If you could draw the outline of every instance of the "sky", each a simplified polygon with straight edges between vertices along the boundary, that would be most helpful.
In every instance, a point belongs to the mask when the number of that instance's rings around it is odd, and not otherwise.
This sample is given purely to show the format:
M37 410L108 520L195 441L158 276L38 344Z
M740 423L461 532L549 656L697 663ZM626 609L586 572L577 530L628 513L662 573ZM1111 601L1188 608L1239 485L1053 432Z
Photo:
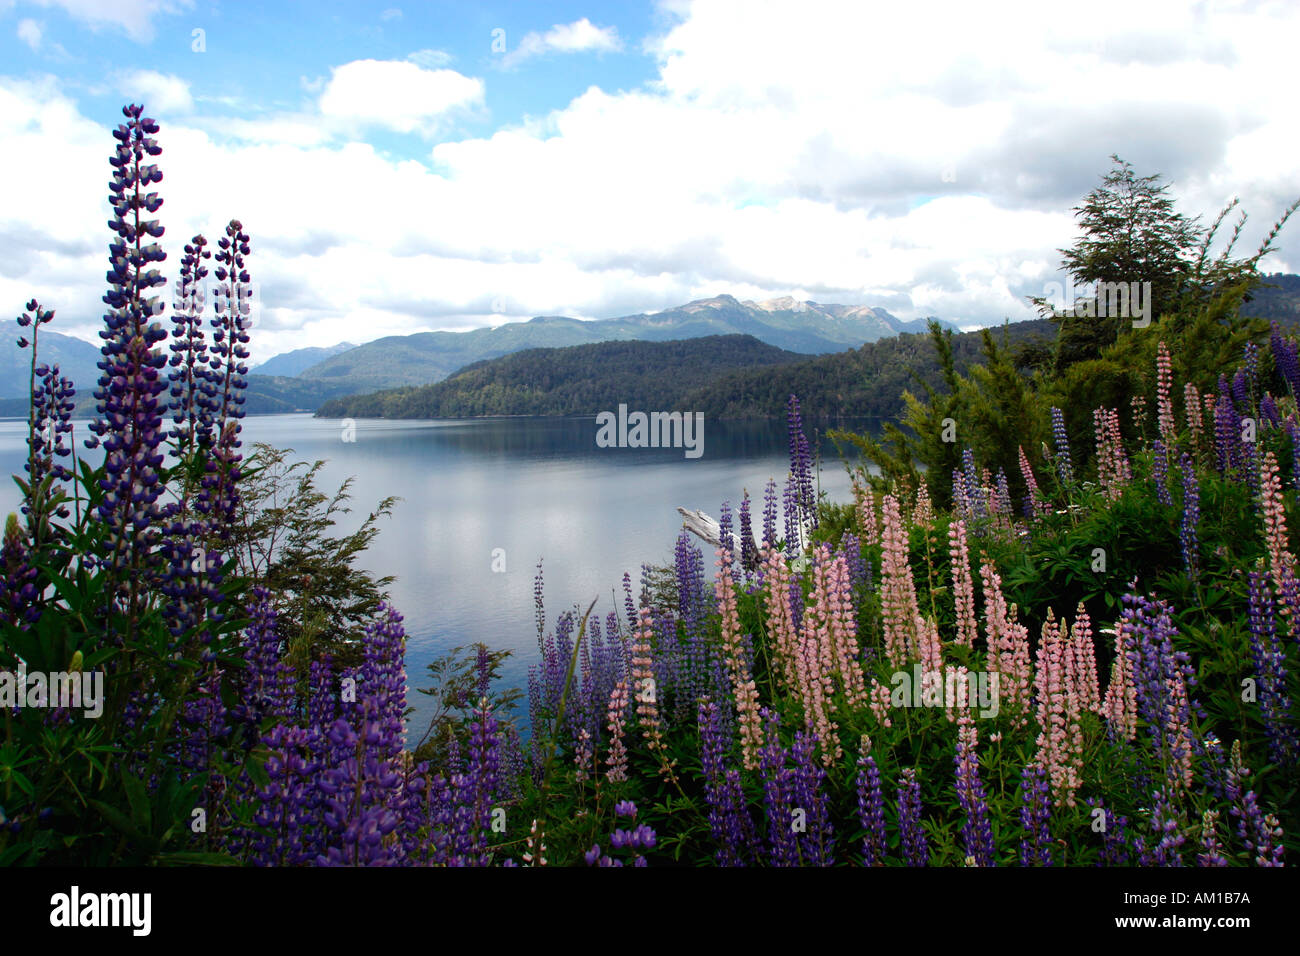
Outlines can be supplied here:
M14 316L34 296L57 313L52 329L94 340L104 311L111 134L128 102L159 121L164 275L174 281L183 244L200 232L214 245L232 218L251 236L255 363L287 350L432 330L464 330L545 315L603 318L659 310L717 294L884 307L904 320L937 315L968 327L1037 317L1027 300L1063 279L1060 250L1079 238L1075 209L1121 156L1142 176L1159 173L1179 211L1208 225L1232 198L1248 217L1234 254L1249 255L1300 191L1300 128L1295 121L1293 59L1300 46L1300 5L1291 0L908 3L734 0L635 2L209 2L205 0L0 0L0 300ZM1299 214L1260 266L1267 272L1300 272Z

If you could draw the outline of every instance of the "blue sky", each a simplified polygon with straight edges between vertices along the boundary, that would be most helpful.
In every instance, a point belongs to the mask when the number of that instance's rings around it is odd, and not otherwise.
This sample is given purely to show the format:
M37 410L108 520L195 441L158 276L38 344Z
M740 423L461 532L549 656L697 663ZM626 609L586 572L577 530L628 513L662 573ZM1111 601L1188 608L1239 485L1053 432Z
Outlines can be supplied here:
M92 339L102 311L111 130L125 102L141 102L160 123L165 273L172 278L182 244L200 230L213 241L232 217L251 233L257 310L254 359L292 348L434 329L465 329L549 313L594 318L661 309L722 292L753 300L782 296L884 307L904 318L936 314L968 326L1034 317L1025 300L1060 278L1058 250L1077 236L1072 209L1109 169L1112 152L1170 181L1181 211L1210 220L1235 196L1250 215L1238 253L1249 252L1300 190L1300 147L1285 69L1300 39L1300 6L1283 1L936 4L679 0L651 3L218 3L190 0L0 0L0 173L12 187L0 212L0 297L15 314L33 294L58 312L58 328ZM1264 269L1300 270L1293 224Z

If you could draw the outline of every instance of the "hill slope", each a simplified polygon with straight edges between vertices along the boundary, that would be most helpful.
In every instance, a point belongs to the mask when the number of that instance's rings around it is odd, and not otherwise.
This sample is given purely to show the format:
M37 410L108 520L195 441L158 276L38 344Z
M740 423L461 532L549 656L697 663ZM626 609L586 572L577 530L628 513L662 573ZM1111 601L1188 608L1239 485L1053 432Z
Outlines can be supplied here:
M913 368L935 387L940 383L935 353L927 335L906 333L852 350L811 358L769 347L748 336L720 336L661 343L603 343L568 348L532 350L469 366L443 382L333 400L321 406L317 417L467 418L489 415L593 415L626 403L630 409L701 411L711 418L743 419L783 417L789 394L798 394L807 417L848 418L895 415L902 409L901 390L918 390L911 375ZM1038 339L1051 342L1056 326L1039 320L1007 326L1005 334L1010 345ZM960 368L978 359L981 341L980 332L953 335L954 352Z
M925 322L903 322L884 310L861 306L823 305L786 298L760 302L741 302L727 294L656 313L588 321L553 315L466 332L433 332L381 338L323 361L303 371L301 377L313 381L346 383L355 392L436 382L475 362L533 348L552 348L612 341L671 341L718 335L743 334L778 348L809 355L835 352L907 331L924 331Z

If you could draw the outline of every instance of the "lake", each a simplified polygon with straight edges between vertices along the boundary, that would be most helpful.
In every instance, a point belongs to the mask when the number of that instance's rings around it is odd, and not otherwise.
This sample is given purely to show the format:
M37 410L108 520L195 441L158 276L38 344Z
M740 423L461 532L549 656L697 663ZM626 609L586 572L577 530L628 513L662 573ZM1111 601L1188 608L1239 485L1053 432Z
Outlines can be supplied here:
M390 598L404 617L408 636L406 661L412 714L407 735L418 740L432 713L431 699L415 690L428 685L426 665L451 647L478 641L515 652L504 670L507 683L526 689L528 665L537 659L533 582L537 561L543 558L548 628L562 610L597 599L596 614L621 609L621 578L628 571L637 589L642 563L669 564L682 522L677 506L702 510L716 518L725 499L737 510L744 488L750 492L756 533L761 531L762 493L769 477L782 487L789 465L785 422L705 422L703 454L688 459L682 449L600 448L594 418L445 421L356 420L354 436L339 421L298 414L247 417L242 425L246 451L255 440L295 451L298 460L326 460L318 485L327 494L351 476L354 513L340 521L341 532L352 531L383 496L402 498L359 564L377 575L395 575ZM26 455L26 422L0 419L0 472L20 475ZM823 439L820 485L834 501L850 501L850 481L832 443ZM16 509L20 493L10 480L0 486L0 517ZM505 572L493 572L494 549L503 549ZM78 447L89 431L77 422Z

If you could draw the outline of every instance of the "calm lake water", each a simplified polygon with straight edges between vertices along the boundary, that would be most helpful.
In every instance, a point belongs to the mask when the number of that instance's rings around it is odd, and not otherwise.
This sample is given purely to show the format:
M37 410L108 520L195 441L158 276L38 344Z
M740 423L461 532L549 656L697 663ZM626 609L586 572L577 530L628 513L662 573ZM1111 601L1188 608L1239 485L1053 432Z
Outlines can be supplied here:
M642 563L669 564L682 521L675 508L699 509L716 517L722 500L737 508L745 488L753 500L756 531L761 530L762 494L769 477L782 485L789 466L785 423L706 422L702 457L688 460L681 449L598 448L594 419L506 419L471 421L356 421L355 440L347 443L342 422L297 414L245 418L243 436L247 450L255 440L294 450L298 460L326 460L318 486L329 493L351 476L354 512L339 523L343 533L354 529L379 499L394 494L402 499L359 564L378 575L395 575L390 598L406 620L409 701L415 708L407 732L416 739L426 730L432 707L416 688L428 686L426 665L451 647L478 641L515 651L504 672L508 684L526 688L527 667L537 659L532 582L537 561L543 559L548 628L560 611L597 599L596 614L620 609L622 574L629 571L636 588ZM21 474L25 455L26 422L0 419L0 474ZM823 440L820 485L836 501L850 500L850 482L832 443ZM8 480L0 488L0 516L17 508L19 490ZM493 552L504 549L505 573L493 572ZM89 434L79 421L76 435Z

